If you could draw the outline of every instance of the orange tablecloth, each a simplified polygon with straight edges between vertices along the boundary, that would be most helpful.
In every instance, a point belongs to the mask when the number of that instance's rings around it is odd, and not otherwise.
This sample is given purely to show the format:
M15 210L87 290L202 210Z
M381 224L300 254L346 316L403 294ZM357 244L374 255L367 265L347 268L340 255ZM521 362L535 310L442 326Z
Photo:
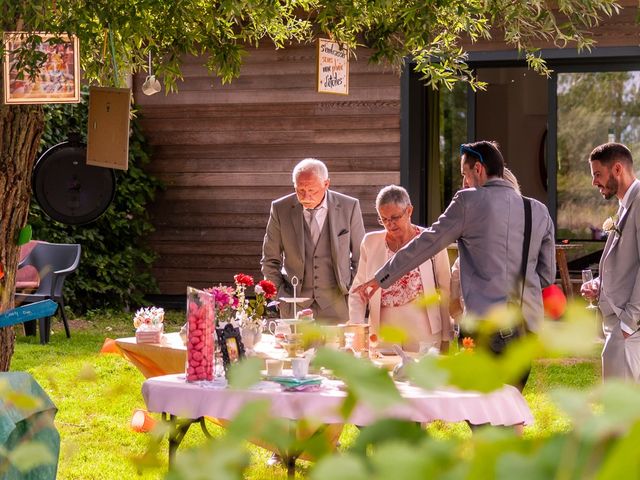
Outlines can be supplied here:
M170 333L163 335L163 344L137 343L135 337L121 338L115 340L116 344L119 348L123 357L135 365L146 378L161 376L169 374L181 373L185 372L186 350L178 333Z

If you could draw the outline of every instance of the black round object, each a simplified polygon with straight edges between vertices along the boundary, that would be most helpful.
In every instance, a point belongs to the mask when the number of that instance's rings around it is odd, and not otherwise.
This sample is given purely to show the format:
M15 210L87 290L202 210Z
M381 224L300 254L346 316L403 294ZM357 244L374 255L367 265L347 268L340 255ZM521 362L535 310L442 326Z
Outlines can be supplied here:
M111 169L86 165L86 145L76 142L67 141L56 145L47 150L37 161L32 178L33 191L37 202L45 213L54 220L71 225L80 225L94 221L104 213L115 196L116 182L115 172Z

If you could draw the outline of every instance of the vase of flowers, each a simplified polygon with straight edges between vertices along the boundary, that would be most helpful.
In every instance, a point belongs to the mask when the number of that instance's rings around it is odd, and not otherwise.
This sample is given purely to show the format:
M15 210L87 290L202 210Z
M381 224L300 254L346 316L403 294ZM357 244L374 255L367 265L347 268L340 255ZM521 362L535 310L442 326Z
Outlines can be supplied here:
M252 276L240 273L234 276L234 280L236 285L235 294L238 301L236 309L236 319L241 329L244 344L246 348L250 350L260 341L265 323L265 317L268 300L274 297L277 292L275 285L270 280L262 280L255 284ZM247 288L254 286L254 298L247 298Z
M136 330L136 343L160 343L163 332L164 309L156 307L148 307L137 310L134 316L133 323Z
M211 298L215 312L215 320L216 324L223 324L235 320L237 308L240 300L235 296L236 294L235 289L232 287L220 285L204 290L211 295Z

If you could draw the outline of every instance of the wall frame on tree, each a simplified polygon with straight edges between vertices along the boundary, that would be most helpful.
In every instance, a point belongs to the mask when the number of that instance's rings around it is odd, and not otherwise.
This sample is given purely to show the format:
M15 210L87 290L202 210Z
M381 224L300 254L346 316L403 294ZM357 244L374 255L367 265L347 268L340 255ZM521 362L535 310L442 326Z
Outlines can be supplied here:
M128 170L128 160L131 90L127 88L97 87L90 87L89 102L89 110L87 134L87 165L125 170Z
M12 32L4 32L3 37L5 53L3 65L4 85L4 103L9 104L77 103L80 101L79 41L77 37L64 34L57 35L42 33ZM38 55L44 60L37 72L32 75L24 71L21 65L19 52L29 50L29 55Z

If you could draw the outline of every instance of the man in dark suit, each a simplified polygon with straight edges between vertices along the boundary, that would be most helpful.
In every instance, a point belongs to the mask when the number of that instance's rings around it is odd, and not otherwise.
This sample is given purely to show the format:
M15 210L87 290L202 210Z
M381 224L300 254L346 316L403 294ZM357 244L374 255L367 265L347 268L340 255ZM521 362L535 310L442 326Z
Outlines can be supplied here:
M310 299L298 305L298 309L313 308L315 318L322 322L333 324L348 321L347 299L350 286L357 270L360 244L365 233L359 201L354 198L329 190L330 179L325 164L317 159L304 159L293 169L293 181L295 192L272 202L270 215L263 244L262 271L265 278L276 284L279 297L293 297L291 279L295 276L300 280L295 295ZM293 305L281 301L280 310L283 319L293 316Z

